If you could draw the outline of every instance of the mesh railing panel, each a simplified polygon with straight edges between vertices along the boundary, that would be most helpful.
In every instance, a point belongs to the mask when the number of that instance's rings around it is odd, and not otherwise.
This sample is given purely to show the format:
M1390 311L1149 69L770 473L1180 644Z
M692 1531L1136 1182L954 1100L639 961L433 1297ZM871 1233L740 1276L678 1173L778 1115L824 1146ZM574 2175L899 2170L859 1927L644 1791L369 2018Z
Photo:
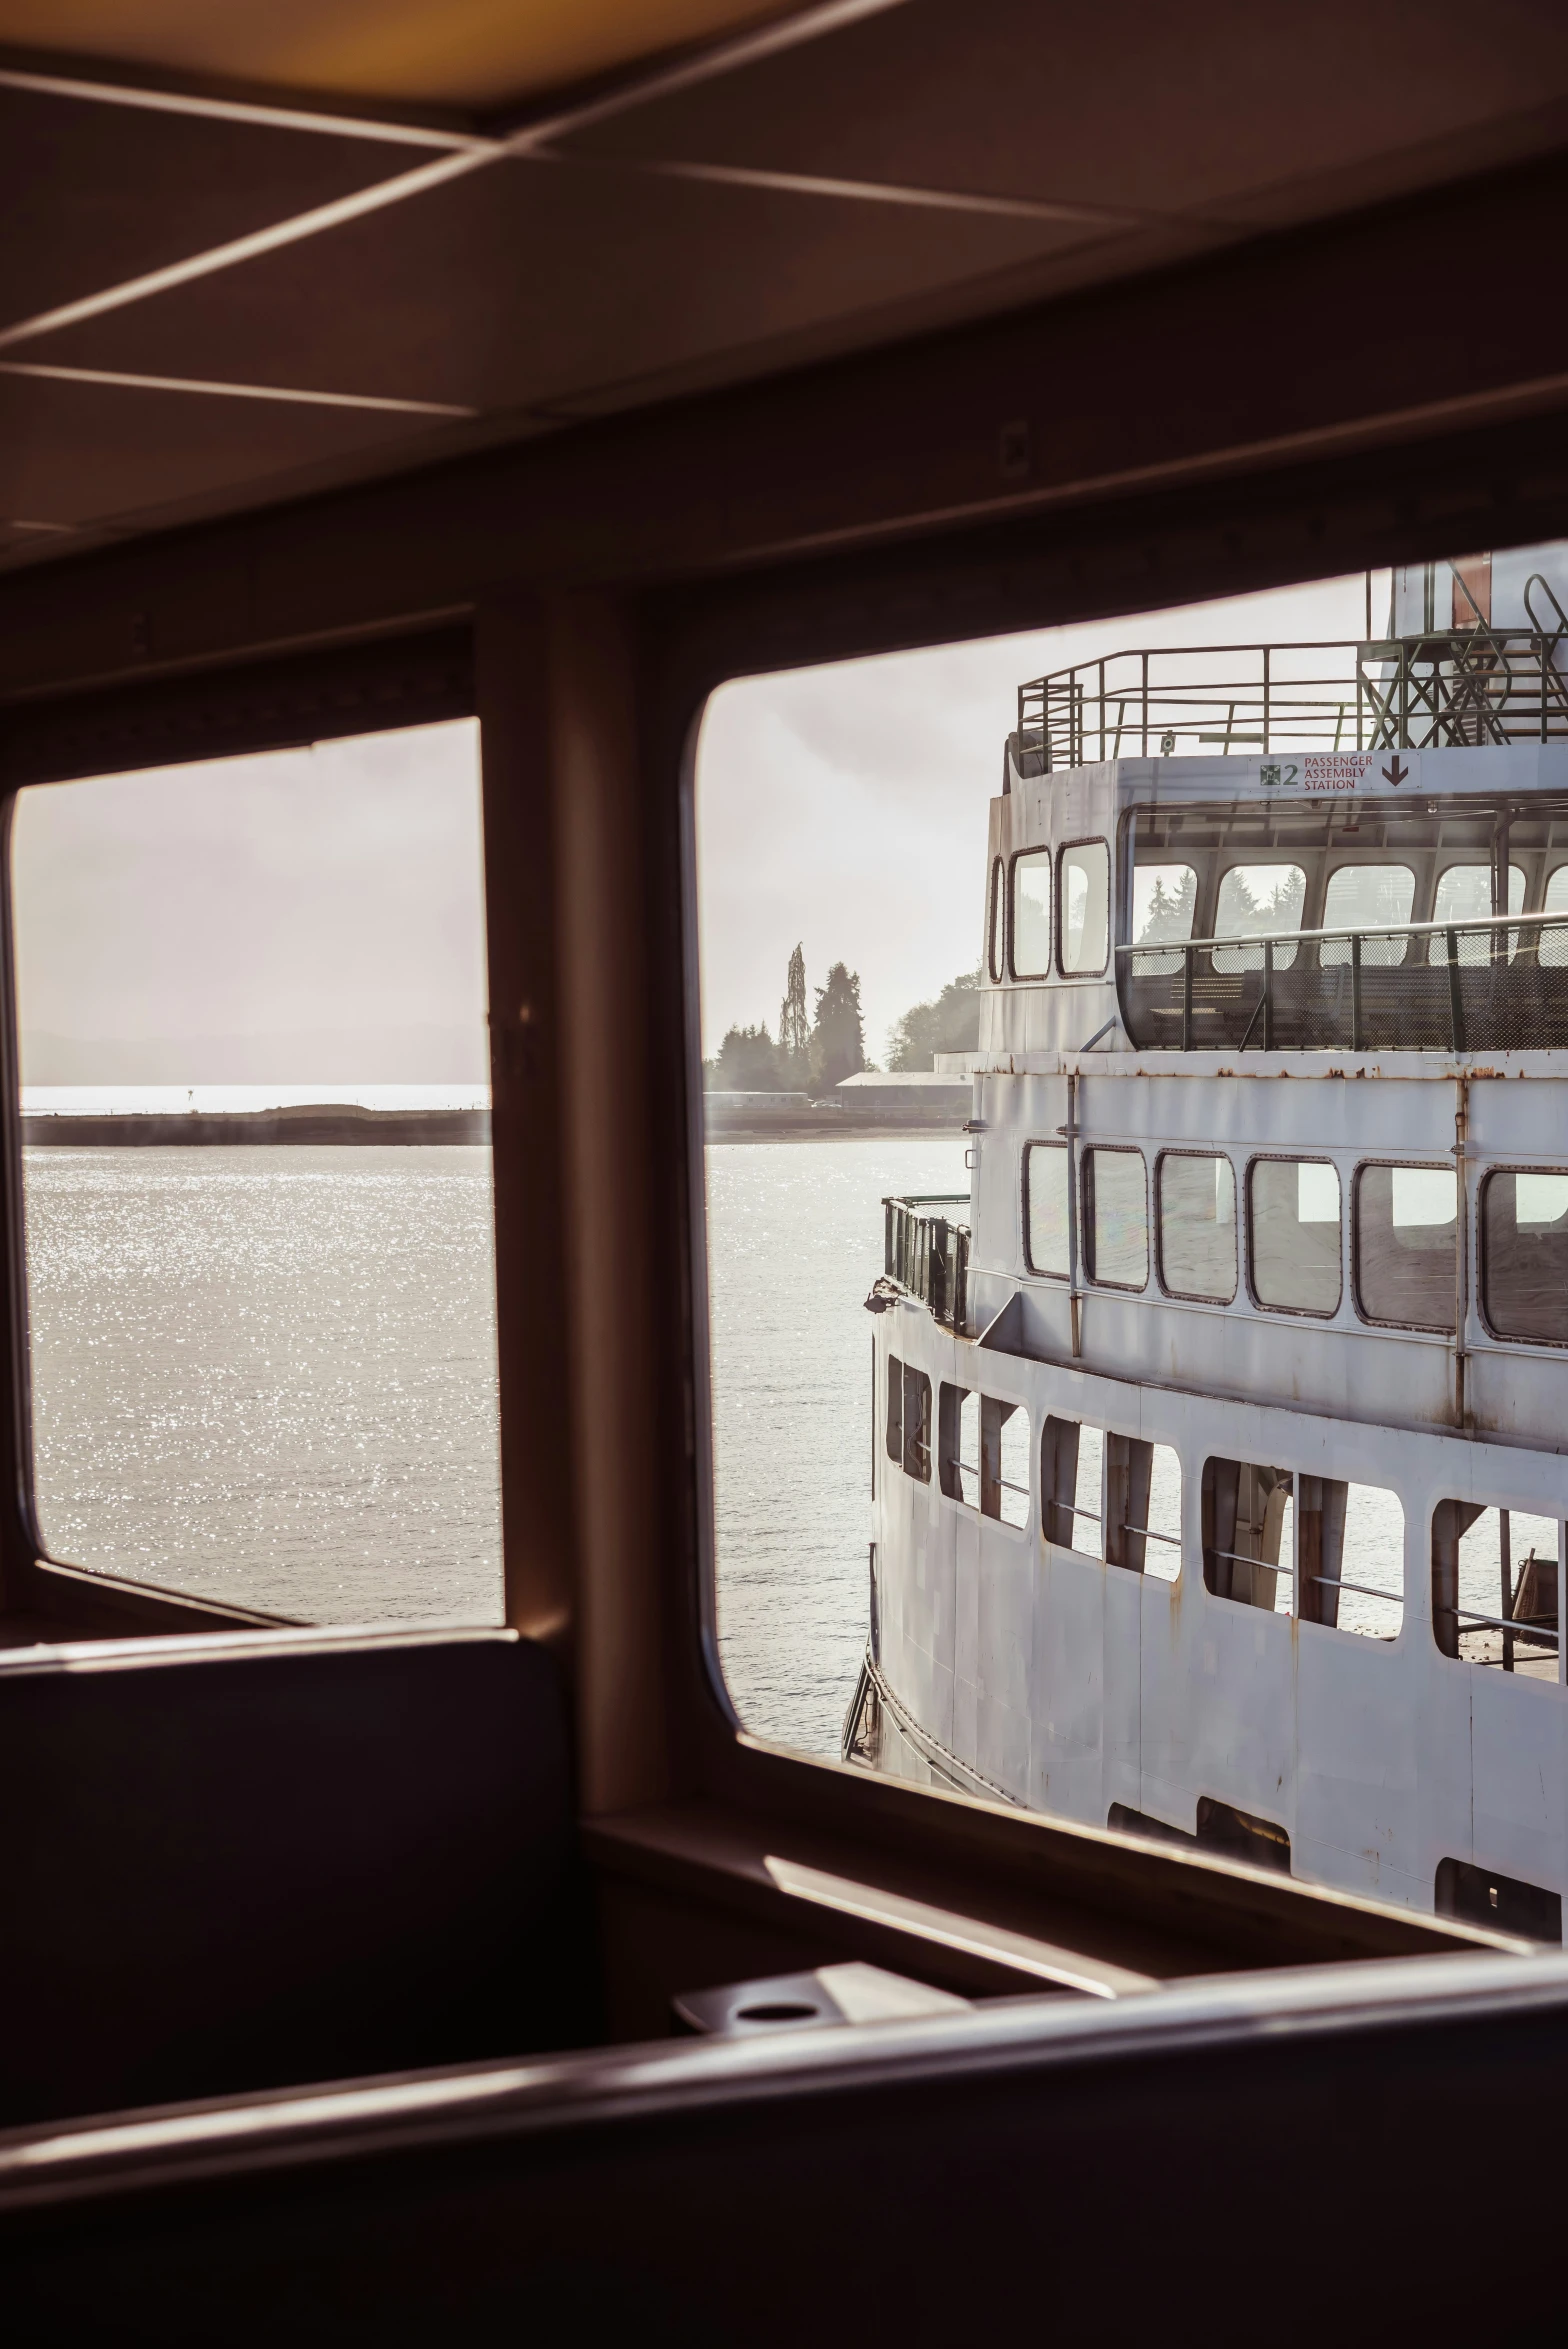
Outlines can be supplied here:
M1131 1042L1141 1050L1433 1049L1460 1054L1568 1047L1568 915L1510 917L1478 923L1371 931L1306 933L1274 940L1199 941L1178 948L1118 949L1123 1019Z
M961 1330L967 1314L967 1276L970 1235L968 1227L925 1211L933 1206L969 1204L957 1195L951 1198L885 1198L885 1273L929 1307L935 1318L947 1326Z

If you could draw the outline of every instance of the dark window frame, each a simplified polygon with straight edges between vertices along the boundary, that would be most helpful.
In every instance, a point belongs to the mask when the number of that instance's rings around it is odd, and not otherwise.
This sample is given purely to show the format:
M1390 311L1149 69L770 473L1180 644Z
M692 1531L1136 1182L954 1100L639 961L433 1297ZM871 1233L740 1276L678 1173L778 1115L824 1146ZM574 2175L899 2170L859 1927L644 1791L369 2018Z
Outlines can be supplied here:
M1471 1203L1472 1221L1464 1236L1468 1247L1467 1272L1473 1266L1473 1274L1467 1281L1467 1303L1473 1304L1487 1336L1495 1344L1506 1349L1538 1351L1549 1358L1568 1351L1568 1336L1561 1341L1507 1334L1492 1321L1488 1299L1487 1232L1485 1206L1486 1193L1494 1177L1502 1175L1539 1174L1558 1175L1568 1180L1568 1165L1553 1167L1500 1162L1484 1166Z
M1154 1275L1154 1249L1150 1223L1151 1188L1149 1159L1144 1148L1139 1143L1097 1142L1084 1148L1080 1173L1079 1221L1080 1227L1080 1256L1086 1281L1095 1289L1122 1295L1147 1295ZM1094 1268L1094 1224L1092 1204L1092 1160L1097 1153L1136 1156L1143 1171L1145 1232L1145 1278L1138 1284L1108 1281L1100 1276Z
M1457 1326L1470 1302L1463 1217L1464 1204L1456 1169L1439 1161L1395 1159L1382 1155L1358 1160L1351 1174L1349 1212L1350 1296L1357 1319L1369 1329L1399 1331L1444 1339L1452 1347ZM1438 1325L1392 1319L1369 1312L1362 1300L1360 1256L1361 1218L1361 1185L1365 1173L1378 1169L1443 1172L1455 1175L1455 1275L1464 1282L1456 1323ZM1345 1210L1342 1199L1341 1217L1343 1225ZM1342 1231L1342 1280L1343 1276L1343 1236Z
M1155 1274L1161 1291L1174 1300L1210 1306L1218 1310L1233 1308L1242 1289L1242 1186L1237 1179L1235 1161L1230 1152L1218 1148L1202 1149L1184 1144L1158 1149L1153 1168L1153 1253ZM1164 1262L1162 1171L1168 1159L1176 1158L1196 1159L1208 1164L1223 1159L1230 1165L1235 1213L1233 1227L1234 1280L1229 1297L1219 1298L1175 1288L1166 1277Z
M1105 977L1112 964L1114 949L1114 897L1115 863L1110 840L1102 835L1089 835L1061 842L1056 851L1053 896L1053 957L1056 975L1069 982L1089 983ZM1068 971L1063 960L1062 948L1066 933L1062 904L1062 889L1066 858L1072 850L1093 846L1103 848L1106 858L1106 956L1099 967Z
M1345 1268L1346 1214L1344 1181L1336 1159L1325 1153L1276 1151L1255 1151L1248 1156L1244 1176L1244 1212L1246 1228L1245 1261L1248 1300L1256 1312L1312 1322L1327 1328L1343 1312L1347 1285ZM1266 1163L1331 1165L1340 1185L1339 1236L1340 1285L1336 1304L1330 1312L1265 1302L1257 1293L1254 1274L1254 1225L1252 1190L1254 1168Z
M1071 1281L1071 1267L1061 1272L1035 1266L1030 1250L1030 1161L1032 1152L1037 1149L1059 1152L1067 1163L1068 1183L1070 1188L1072 1177L1071 1154L1066 1141L1029 1138L1024 1143L1020 1158L1020 1197L1022 1236L1022 1254L1026 1271L1033 1277L1067 1283Z
M986 957L987 969L993 984L1003 985L1006 974L1008 947L1006 936L1005 879L1005 859L999 854L992 858L989 891Z
M1054 961L1056 938L1056 899L1053 852L1047 843L1013 851L1008 860L1006 886L1007 906L1006 921L1007 967L1009 978L1016 983L1047 983L1055 976ZM1047 895L1047 919L1050 935L1047 942L1045 966L1041 971L1022 971L1018 968L1016 949L1016 896L1018 867L1025 858L1043 858L1049 884Z

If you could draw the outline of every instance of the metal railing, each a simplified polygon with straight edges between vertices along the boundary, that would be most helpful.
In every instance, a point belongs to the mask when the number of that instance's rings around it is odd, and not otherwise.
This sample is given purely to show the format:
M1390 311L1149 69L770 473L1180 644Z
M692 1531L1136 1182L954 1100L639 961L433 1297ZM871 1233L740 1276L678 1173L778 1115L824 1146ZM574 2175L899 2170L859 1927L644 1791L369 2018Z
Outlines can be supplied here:
M1567 629L1495 630L1479 622L1472 626L1385 640L1168 648L1119 652L1027 682L1018 690L1015 753L1022 773L1041 773L1133 756L1341 753L1568 739Z
M956 1330L962 1330L967 1316L967 1283L970 1236L969 1226L926 1211L937 1207L969 1207L968 1195L939 1195L884 1197L885 1241L884 1273L929 1307L936 1320Z
M1502 915L1458 922L1299 931L1122 946L1116 949L1123 1024L1139 1050L1434 1049L1455 1054L1568 1047L1568 912Z

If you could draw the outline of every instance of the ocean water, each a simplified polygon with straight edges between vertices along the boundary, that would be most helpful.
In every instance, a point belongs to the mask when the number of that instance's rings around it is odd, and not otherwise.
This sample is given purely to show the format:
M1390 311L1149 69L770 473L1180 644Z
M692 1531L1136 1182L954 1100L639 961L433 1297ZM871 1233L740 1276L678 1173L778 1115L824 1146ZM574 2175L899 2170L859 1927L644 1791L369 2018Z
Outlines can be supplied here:
M25 1176L37 1506L46 1545L56 1558L274 1613L327 1623L501 1620L497 1390L490 1158L487 1148L239 1147L26 1151Z
M721 1661L731 1697L748 1730L798 1749L835 1756L867 1636L869 1599L872 1323L863 1301L883 1266L883 1196L892 1193L965 1192L964 1140L955 1135L708 1145L707 1154L718 1628Z

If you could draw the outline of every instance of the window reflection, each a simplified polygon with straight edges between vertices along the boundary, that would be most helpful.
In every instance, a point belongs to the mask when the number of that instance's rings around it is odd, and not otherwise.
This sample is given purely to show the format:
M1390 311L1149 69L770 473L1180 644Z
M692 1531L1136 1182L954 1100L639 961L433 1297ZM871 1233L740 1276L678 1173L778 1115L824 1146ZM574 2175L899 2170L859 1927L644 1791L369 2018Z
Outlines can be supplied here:
M1497 1335L1550 1344L1568 1344L1568 1173L1496 1171L1486 1179L1481 1198L1483 1300L1487 1319Z
M1163 1284L1174 1295L1228 1304L1236 1294L1237 1268L1234 1170L1228 1157L1169 1152L1161 1158L1158 1170L1160 1267Z
M1012 868L1012 971L1015 978L1043 978L1049 975L1051 924L1051 851L1043 849L1014 857Z
M1060 905L1061 969L1066 975L1098 973L1104 969L1108 955L1109 865L1108 850L1105 841L1090 841L1064 849L1060 869Z
M1375 1165L1362 1168L1357 1176L1355 1253L1358 1300L1367 1319L1452 1332L1456 1314L1457 1181L1451 1168Z
M1337 1171L1329 1162L1257 1158L1249 1171L1251 1278L1258 1303L1279 1309L1326 1316L1337 1311L1341 1297L1340 1189Z
M1146 1185L1143 1155L1135 1150L1098 1147L1087 1152L1085 1163L1085 1218L1090 1277L1098 1284L1142 1290L1148 1278L1148 1230Z
M1487 922L1492 916L1491 866L1482 862L1449 865L1438 878L1432 919L1437 923ZM1458 940L1458 959L1461 964L1483 964L1491 959L1491 943L1484 933L1472 933ZM1519 866L1509 865L1508 913L1522 912L1525 896L1525 874ZM1441 964L1448 960L1448 942L1442 935L1433 935L1429 942L1429 961ZM1508 945L1510 960L1517 948L1518 933L1510 933Z
M1214 936L1288 936L1300 930L1305 899L1305 872L1295 864L1233 865L1220 882ZM1258 970L1263 967L1263 948L1259 945L1214 950L1213 967L1218 971ZM1293 944L1275 949L1273 966L1279 971L1293 966L1297 950Z
M1025 1152L1025 1195L1026 1257L1031 1272L1066 1278L1070 1273L1069 1226L1068 1155L1064 1144L1030 1144Z
M1343 865L1331 874L1327 886L1321 927L1325 929L1373 930L1385 924L1396 928L1410 922L1415 890L1415 872L1405 865ZM1404 961L1407 943L1404 938L1370 938L1364 939L1360 958L1364 965L1394 966ZM1320 961L1325 967L1350 961L1349 940L1325 940L1320 951Z

